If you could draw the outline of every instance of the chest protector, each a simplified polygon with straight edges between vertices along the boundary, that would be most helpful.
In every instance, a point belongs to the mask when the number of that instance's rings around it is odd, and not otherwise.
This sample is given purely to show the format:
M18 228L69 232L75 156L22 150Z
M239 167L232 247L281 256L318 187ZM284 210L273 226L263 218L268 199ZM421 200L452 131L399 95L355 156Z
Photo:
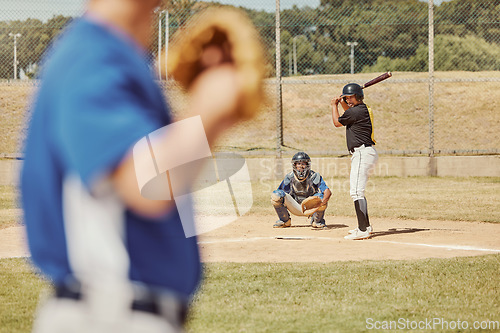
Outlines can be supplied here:
M299 204L305 199L319 192L319 188L318 188L321 178L319 174L311 170L307 178L302 181L298 181L292 172L288 174L285 178L285 183L290 183L291 190L290 194Z

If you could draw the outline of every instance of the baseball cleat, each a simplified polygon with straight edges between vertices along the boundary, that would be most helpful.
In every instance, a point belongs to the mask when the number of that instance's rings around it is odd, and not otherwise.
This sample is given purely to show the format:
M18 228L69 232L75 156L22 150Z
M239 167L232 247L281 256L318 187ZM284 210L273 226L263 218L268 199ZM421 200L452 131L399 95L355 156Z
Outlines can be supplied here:
M326 224L324 219L323 219L320 221L315 222L315 221L311 223L311 226L314 228L322 228L326 227Z
M367 239L371 237L370 233L368 231L364 231L356 230L356 232L350 234L344 237L345 239L350 240L360 240Z
M291 225L291 219L289 219L289 220L285 222L280 220L276 221L276 222L273 226L273 228L283 228L290 227Z
M358 231L359 229L360 228L356 228L348 231L350 233L348 234L352 234ZM371 225L367 227L367 231L371 234L373 233L373 230Z

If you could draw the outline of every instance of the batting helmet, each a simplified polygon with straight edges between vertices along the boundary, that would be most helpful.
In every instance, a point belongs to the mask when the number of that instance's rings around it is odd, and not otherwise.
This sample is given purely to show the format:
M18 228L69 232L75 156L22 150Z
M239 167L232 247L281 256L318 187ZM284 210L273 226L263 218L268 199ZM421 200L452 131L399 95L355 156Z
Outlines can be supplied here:
M350 83L343 87L342 96L350 96L355 95L357 99L361 101L364 97L364 95L363 90L361 86L355 83Z
M308 154L304 152L297 152L292 158L292 163L293 171L297 179L300 181L304 180L309 175L311 163L311 160ZM297 163L301 163L299 162L305 162L307 166L303 169L299 170L297 167Z

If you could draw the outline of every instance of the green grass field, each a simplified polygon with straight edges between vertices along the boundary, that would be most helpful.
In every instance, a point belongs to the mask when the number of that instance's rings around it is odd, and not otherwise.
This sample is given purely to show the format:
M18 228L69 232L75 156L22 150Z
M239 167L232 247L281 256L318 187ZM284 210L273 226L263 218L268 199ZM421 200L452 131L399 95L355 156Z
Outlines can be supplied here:
M355 262L322 264L211 264L206 266L207 277L195 302L189 327L198 332L357 332L366 331L366 319L371 318L378 321L396 321L402 317L411 321L438 318L469 321L480 320L499 320L498 303L500 298L498 270L500 266L500 254L482 257L441 260L434 259L402 262L388 261Z
M469 221L500 222L500 178L495 177L373 177L368 180L366 195L369 202L370 216L391 218ZM348 178L337 178L332 182L328 182L333 194L330 200L328 214L339 216L349 216L353 214L352 200L348 193ZM17 188L10 186L0 186L0 229L16 225L19 219L12 208L19 208ZM255 213L262 214L272 212L269 200L270 192L279 185L279 181L261 181L253 183L252 187L254 198L254 204L249 214Z
M409 324L440 319L441 324L460 321L472 326L475 321L482 322L491 321L490 325L498 325L499 320L500 280L500 254L452 259L433 259L402 261L343 262L323 264L313 263L257 264L213 263L205 265L205 279L193 303L188 322L188 332L365 332L385 322ZM26 259L0 259L0 333L28 333L32 324L32 317L40 294L47 292L48 284L32 273ZM440 325L434 331L444 331ZM455 329L448 332L469 331ZM400 330L418 332L422 330Z
M466 221L500 222L500 178L495 177L372 177L368 181L366 193L370 212L370 216L391 218ZM349 178L337 178L333 181L327 180L328 184L332 191L332 196L329 202L328 214L339 216L351 216L353 212L352 200L349 194ZM254 204L251 213L267 213L272 212L269 201L270 192L279 185L279 181L274 182L257 182L253 184Z
M188 324L189 332L362 332L386 323L403 324L420 322L436 318L447 321L467 321L470 326L475 322L499 321L500 289L500 254L464 258L393 261L340 262L326 264L310 263L273 263L265 264L210 263L205 265L205 279L194 301ZM372 177L367 192L371 216L398 218L500 222L500 203L499 199L500 178ZM0 333L29 333L39 295L49 288L48 283L32 272L26 258L0 259ZM17 206L17 190L11 186L0 186L0 229L18 224L17 217L8 213ZM278 185L273 182L258 182L253 185L255 203L250 214L270 212L269 189ZM335 215L352 215L352 200L342 188L333 186L333 197L329 207ZM461 330L448 330L455 333Z

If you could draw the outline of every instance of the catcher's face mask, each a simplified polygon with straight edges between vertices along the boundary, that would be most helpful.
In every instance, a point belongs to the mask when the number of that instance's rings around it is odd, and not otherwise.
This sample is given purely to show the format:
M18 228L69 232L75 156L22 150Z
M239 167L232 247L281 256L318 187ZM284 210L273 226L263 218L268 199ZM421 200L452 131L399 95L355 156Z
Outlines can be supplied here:
M310 161L307 161L303 160L301 161L294 161L292 165L293 165L293 170L295 175L299 181L301 181L305 179L308 175L310 170Z

